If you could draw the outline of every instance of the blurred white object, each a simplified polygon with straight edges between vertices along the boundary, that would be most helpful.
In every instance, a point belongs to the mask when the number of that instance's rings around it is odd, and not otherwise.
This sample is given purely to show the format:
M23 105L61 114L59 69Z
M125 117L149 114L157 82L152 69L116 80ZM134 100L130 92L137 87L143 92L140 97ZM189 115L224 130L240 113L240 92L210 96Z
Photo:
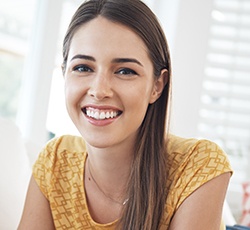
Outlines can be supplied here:
M223 208L223 215L222 217L225 224L229 226L233 226L233 225L237 224L235 219L233 215L232 214L231 210L226 200L225 200Z
M1 148L0 157L0 223L0 229L9 230L16 229L20 219L23 208L24 203L29 180L31 172L31 169L24 141L18 128L15 123L9 120L0 117L0 150Z

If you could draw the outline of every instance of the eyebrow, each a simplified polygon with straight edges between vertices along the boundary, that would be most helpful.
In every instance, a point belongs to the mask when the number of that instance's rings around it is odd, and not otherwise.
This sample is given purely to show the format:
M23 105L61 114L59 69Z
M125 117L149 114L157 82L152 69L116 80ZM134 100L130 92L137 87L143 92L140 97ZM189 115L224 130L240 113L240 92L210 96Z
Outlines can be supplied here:
M143 66L137 59L131 58L117 58L113 59L112 63L125 63L130 62L138 64L138 65Z
M126 63L130 62L138 64L138 65L143 66L137 59L131 58L116 58L112 60L112 63ZM93 57L88 55L78 54L74 56L71 59L71 61L75 59L83 59L92 61L96 61L97 60Z
M92 61L96 61L94 57L86 55L78 54L74 56L71 58L71 61L75 59L83 59Z

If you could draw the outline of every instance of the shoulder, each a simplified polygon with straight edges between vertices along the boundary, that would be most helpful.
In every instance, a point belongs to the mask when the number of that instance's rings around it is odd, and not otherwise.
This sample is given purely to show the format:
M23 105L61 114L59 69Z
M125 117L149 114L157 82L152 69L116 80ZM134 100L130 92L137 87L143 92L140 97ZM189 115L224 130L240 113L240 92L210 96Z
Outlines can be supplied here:
M64 152L62 151L75 152L81 152L86 151L86 148L84 140L83 141L82 137L77 136L66 135L58 137L57 137L49 141L46 145L44 149L46 149L51 151Z
M185 138L177 136L170 134L168 137L167 143L168 145L167 149L169 153L176 152L181 153L185 153L194 151L196 148L200 148L206 146L210 148L222 149L216 144L216 143L209 140L204 139L190 138Z
M81 171L82 166L82 162L83 162L87 155L84 141L81 137L66 135L68 136L64 136L58 137L53 139L48 142L40 153L33 167L33 176L42 191L47 198L49 194L51 189L52 184L52 180L55 181L60 177L64 176L65 178L69 175L63 175L74 170Z
M168 153L168 164L167 162L169 173L168 180L168 184L170 191L174 197L177 193L178 195L179 205L181 201L191 194L193 191L205 183L222 174L226 172L233 172L228 158L225 152L215 143L211 141L207 140L199 140L194 138L188 139L170 135L168 139L167 151Z
M55 168L53 167L57 164L61 164L63 162L69 161L71 159L75 157L85 156L86 154L86 148L84 140L81 137L68 135L64 135L64 136L57 137L49 141L45 146L40 153L36 162L35 163L34 167L38 167L38 166L42 168L44 167L49 168Z
M231 168L229 162L228 158L226 154L223 149L214 142L209 140L201 139L201 140L193 138L184 138L173 135L169 135L168 139L167 146L168 157L170 162L178 164L178 167L183 164L188 165L186 164L190 164L193 166L197 166L201 164L207 164L208 168L209 166L213 167L219 164L225 165L224 167L229 169Z
M193 138L184 138L173 135L169 135L167 141L167 151L168 157L167 163L168 177L167 182L168 196L166 204L167 205L167 209L171 216L177 210L181 203L197 189L207 182L224 173L228 172L232 173L232 169L230 163L226 154L217 144L211 141L207 140L201 140Z

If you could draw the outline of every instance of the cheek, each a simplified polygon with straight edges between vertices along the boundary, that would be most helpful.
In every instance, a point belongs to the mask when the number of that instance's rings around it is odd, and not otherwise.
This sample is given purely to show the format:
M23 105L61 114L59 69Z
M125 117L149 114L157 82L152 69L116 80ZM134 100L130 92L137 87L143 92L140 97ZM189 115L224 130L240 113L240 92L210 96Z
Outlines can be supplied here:
M69 87L69 85L65 83L64 90L65 96L65 100L66 108L70 116L72 115L71 112L72 114L71 109L73 104L74 98L73 99L74 94L72 92L71 87Z
M127 93L127 95L125 95L125 97L130 99L126 101L130 104L129 107L130 108L131 108L133 115L136 118L143 119L144 117L149 104L151 93L151 88L144 85L142 86L144 87L139 87L131 88Z
M137 96L138 102L139 100L142 105L144 104L144 106L148 106L148 104L149 104L152 97L153 87L150 83L150 85L145 85L140 88L137 89Z
M68 106L68 104L72 99L72 98L75 94L72 93L73 91L72 87L67 80L66 82L65 80L64 90L65 94L65 98L67 106Z
M71 78L65 80L65 87L64 85L65 92L65 96L70 99L70 98L74 98L79 96L81 93L82 92L84 91L84 87L82 86L86 85L81 82L81 81Z
M65 80L64 93L65 91L65 98L66 106L68 110L73 107L77 106L80 102L81 97L84 89L82 89L81 84L80 84L75 81L69 80Z

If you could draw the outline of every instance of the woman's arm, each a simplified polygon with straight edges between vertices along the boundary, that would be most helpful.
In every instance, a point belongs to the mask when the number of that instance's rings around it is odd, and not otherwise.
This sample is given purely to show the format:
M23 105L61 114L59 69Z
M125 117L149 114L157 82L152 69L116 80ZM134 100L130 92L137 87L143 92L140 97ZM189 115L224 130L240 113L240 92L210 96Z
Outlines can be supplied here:
M49 230L53 230L55 229L48 200L46 198L40 190L35 180L32 175L29 186L25 203L24 209L20 223L18 227L18 230L45 230L43 229Z
M176 212L171 222L169 230L205 230L219 230L222 216L223 205L231 173L225 173L207 182L195 191L188 197L184 201L180 206Z

